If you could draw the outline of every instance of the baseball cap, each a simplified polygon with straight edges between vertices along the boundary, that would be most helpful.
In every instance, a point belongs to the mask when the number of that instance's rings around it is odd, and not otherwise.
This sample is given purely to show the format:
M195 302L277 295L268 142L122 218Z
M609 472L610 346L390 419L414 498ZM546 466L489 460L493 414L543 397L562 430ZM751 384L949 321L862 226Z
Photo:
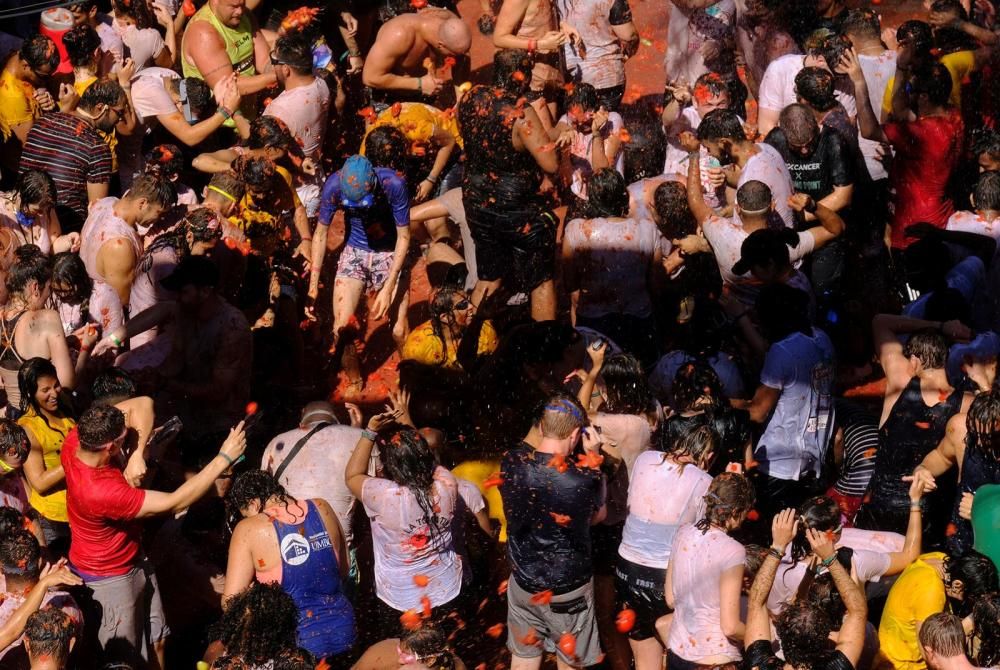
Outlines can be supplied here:
M763 265L770 261L785 263L789 262L789 251L783 231L769 228L765 228L753 232L744 240L741 246L741 257L732 267L733 275L743 275L748 273L753 265Z
M178 292L184 287L189 285L197 287L217 287L219 282L219 271L215 263L205 256L188 256L177 265L171 274L161 280L161 286L169 291Z
M359 155L353 155L347 159L340 172L340 181L341 193L344 199L357 202L363 200L372 190L374 186L375 174L373 166L366 157Z

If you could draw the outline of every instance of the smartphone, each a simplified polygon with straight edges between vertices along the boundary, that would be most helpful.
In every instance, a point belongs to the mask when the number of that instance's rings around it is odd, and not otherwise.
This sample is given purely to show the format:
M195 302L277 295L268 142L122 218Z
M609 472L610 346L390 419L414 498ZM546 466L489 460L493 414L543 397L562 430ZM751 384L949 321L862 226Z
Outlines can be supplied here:
M602 346L606 344L606 340L603 338L599 338L591 344L591 348L595 351L599 350Z

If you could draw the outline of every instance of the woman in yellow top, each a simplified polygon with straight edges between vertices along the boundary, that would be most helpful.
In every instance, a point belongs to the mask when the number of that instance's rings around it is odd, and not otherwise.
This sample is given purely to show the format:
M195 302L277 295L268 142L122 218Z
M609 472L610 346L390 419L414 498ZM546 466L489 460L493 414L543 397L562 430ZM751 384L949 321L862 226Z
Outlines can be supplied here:
M54 365L44 358L33 358L24 362L18 373L18 384L21 394L24 413L17 422L27 433L31 448L24 466L24 472L30 486L29 503L40 515L42 528L48 545L59 555L68 548L69 530L66 502L65 477L60 457L63 441L75 423L62 401L62 390Z
M475 332L475 328L470 329L474 321L475 308L466 292L460 288L444 287L434 296L430 304L431 319L414 329L403 344L402 359L415 361L426 365L450 368L467 368L472 360L481 355L491 354L498 346L497 334L490 321L484 319L478 332L478 344L474 353L470 351L471 356L463 356L464 365L459 359L459 349L465 334Z
M462 139L458 129L454 109L440 110L432 106L416 102L405 102L394 104L377 115L369 107L366 116L366 136L377 127L390 126L401 131L410 144L409 155L419 160L430 155L433 150L434 160L427 174L418 184L414 198L415 202L421 202L432 195L443 177L458 162L451 160L456 146L462 148ZM361 153L365 155L364 142Z

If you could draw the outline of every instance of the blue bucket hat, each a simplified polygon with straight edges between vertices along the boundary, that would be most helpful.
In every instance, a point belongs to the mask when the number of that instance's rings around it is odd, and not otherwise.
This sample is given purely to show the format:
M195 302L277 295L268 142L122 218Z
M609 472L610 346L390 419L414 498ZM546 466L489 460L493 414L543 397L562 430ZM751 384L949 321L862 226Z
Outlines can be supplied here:
M967 362L983 362L997 358L1000 353L1000 336L990 330L977 335L971 342L953 345L949 352L946 369L949 382L957 386L966 376L961 367Z

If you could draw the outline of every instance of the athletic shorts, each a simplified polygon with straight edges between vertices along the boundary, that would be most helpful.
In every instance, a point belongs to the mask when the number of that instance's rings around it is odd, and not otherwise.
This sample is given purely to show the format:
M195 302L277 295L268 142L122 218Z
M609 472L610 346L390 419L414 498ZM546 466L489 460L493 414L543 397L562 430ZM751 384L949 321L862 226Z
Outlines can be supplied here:
M635 611L635 624L627 634L630 639L640 641L656 636L655 625L656 620L672 611L666 604L664 589L666 569L654 568L636 564L620 557L615 567L616 583L616 612L627 608Z
M341 253L336 273L336 278L347 278L357 280L364 284L365 289L372 291L378 291L386 283L392 264L394 251L368 251L347 245Z
M90 589L98 611L87 613L86 621L98 624L96 634L106 660L122 660L135 663L138 657L147 660L147 649L149 645L162 641L169 635L162 606L158 584L152 566L147 559L124 575L94 580L85 580L85 586Z
M597 664L601 655L600 643L596 623L592 580L580 587L567 593L553 596L548 604L534 604L531 600L533 594L527 592L517 584L515 577L511 576L508 583L508 647L513 654L521 658L538 658L545 652L556 653L559 659L576 668ZM559 647L560 639L566 632L575 637L575 655L569 658Z
M487 282L503 280L506 287L514 291L530 291L553 277L555 256L557 220L554 214L543 207L530 205L521 210L503 212L473 204L466 198L466 213L472 238L476 248L476 271L479 279Z

